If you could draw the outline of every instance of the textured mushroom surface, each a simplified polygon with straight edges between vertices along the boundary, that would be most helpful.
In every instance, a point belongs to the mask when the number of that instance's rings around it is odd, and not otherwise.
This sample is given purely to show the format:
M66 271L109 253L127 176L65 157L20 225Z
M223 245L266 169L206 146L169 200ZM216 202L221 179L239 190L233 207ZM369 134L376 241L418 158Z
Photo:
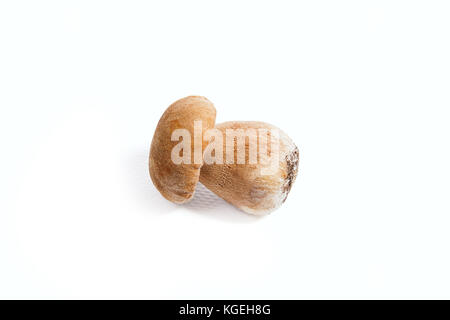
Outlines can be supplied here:
M245 164L238 164L236 160L233 164L224 162L223 164L214 163L210 164L204 163L201 169L200 182L213 192L225 200L247 213L257 215L264 215L273 211L282 205L286 199L296 178L298 169L299 155L298 149L291 139L283 132L274 126L263 122L244 122L235 121L218 124L215 128L220 130L225 137L227 129L265 129L269 130L274 129L279 131L278 164L273 172L269 174L263 174L261 170L269 165L259 162L255 164L250 164L248 160L249 139L245 139L245 147L247 160ZM231 150L235 159L237 159L238 146ZM271 137L269 133L268 154L272 151L270 145ZM261 139L258 138L258 150L261 146ZM226 150L224 138L223 143L224 143L223 150Z
M216 115L216 111L213 104L206 97L196 96L190 96L181 99L175 102L167 108L159 121L151 144L149 160L149 170L152 181L161 194L167 199L175 203L183 203L189 201L193 196L199 177L201 164L194 163L194 122L201 120L203 133L207 130L214 127ZM189 131L191 138L191 152L192 160L190 164L183 163L179 164L175 164L171 158L172 149L180 142L171 140L172 134L177 129L185 129ZM202 152L207 143L202 136Z

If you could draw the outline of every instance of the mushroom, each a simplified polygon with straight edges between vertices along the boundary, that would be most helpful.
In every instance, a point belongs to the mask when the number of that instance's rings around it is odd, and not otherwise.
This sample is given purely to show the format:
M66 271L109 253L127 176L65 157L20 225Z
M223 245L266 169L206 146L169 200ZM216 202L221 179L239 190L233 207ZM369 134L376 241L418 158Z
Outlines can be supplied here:
M214 151L206 149L204 156L204 163L201 169L200 182L217 195L247 213L257 215L265 215L277 209L286 199L297 176L299 157L298 149L291 139L283 132L276 127L263 122L244 122L235 121L217 124L215 128L227 138L220 141L220 133L216 134L214 140L219 139ZM217 153L225 149L225 159L217 159ZM259 155L257 160L254 155L256 143ZM236 139L237 147L233 146Z
M154 134L151 146L149 158L149 170L152 181L160 193L168 200L180 204L188 201L192 198L199 179L200 169L203 162L202 158L202 154L206 144L203 138L203 132L214 127L216 115L216 111L213 104L206 97L196 96L188 96L177 101L168 107L160 119Z

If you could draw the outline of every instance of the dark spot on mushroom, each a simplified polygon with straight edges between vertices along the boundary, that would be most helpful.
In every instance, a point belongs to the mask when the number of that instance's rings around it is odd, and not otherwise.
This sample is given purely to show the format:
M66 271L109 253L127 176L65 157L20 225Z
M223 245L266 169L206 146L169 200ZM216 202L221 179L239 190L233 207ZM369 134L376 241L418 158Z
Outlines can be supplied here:
M298 170L299 154L298 148L296 147L295 147L292 152L287 155L285 159L287 164L287 176L285 180L285 182L283 186L283 192L284 196L283 203L284 203L287 197L296 178Z

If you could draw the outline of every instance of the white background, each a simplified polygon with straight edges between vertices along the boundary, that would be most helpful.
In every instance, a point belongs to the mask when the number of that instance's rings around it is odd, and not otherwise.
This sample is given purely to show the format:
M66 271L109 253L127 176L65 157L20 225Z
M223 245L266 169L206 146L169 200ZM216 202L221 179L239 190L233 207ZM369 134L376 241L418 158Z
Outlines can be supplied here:
M0 15L0 298L267 298L450 298L450 147L450 3L446 1L205 1L1 1ZM156 190L148 177L147 154L156 124L166 107L176 100L190 94L204 95L214 102L218 111L217 121L256 120L270 122L287 132L299 147L301 159L299 176L284 206L266 218L253 218L202 191L190 205L179 206L166 201Z

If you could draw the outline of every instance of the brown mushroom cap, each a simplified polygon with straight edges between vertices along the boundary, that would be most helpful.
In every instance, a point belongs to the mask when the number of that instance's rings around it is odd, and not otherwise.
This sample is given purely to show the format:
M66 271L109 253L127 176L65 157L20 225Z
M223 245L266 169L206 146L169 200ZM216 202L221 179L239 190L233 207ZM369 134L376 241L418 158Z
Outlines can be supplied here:
M161 194L167 199L175 203L183 203L189 201L193 196L199 177L202 164L194 164L194 121L202 120L202 131L204 135L206 130L213 128L215 123L216 113L214 106L207 98L199 96L188 96L177 101L168 107L160 119L154 134L151 146L149 160L149 170L152 181ZM186 129L190 132L191 138L191 164L176 164L172 161L171 156L172 150L180 141L171 141L172 132L177 129ZM202 154L206 145L206 141L202 142Z

